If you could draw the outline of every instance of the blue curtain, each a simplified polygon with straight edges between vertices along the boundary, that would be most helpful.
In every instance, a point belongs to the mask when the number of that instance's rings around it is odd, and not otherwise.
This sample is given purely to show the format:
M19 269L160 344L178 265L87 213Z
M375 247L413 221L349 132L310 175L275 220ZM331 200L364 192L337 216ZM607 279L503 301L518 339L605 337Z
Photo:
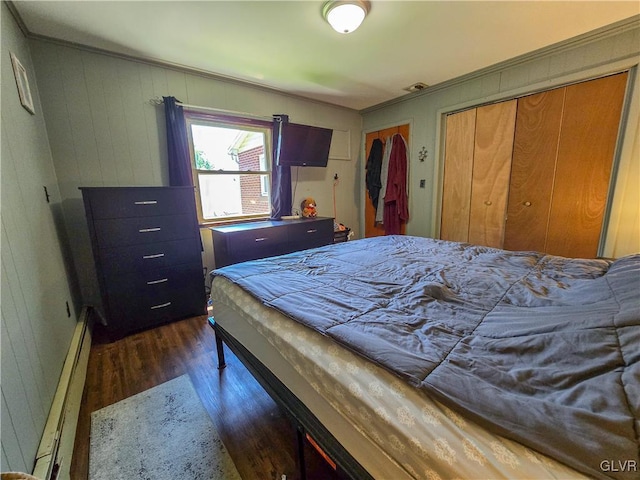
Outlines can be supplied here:
M276 219L292 214L291 167L277 165L277 155L281 122L288 122L288 115L275 115L272 130L273 146L273 153L272 157L273 161L271 180L271 218Z
M193 186L192 170L188 144L188 140L185 121L182 107L177 105L175 97L163 97L165 111L168 154L169 178L169 186Z

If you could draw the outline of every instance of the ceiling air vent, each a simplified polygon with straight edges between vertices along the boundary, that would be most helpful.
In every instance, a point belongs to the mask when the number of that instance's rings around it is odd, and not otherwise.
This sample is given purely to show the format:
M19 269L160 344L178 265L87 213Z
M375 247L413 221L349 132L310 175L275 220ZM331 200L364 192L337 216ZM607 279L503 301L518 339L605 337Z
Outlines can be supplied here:
M403 89L409 92L414 92L423 90L429 87L426 83L419 82Z

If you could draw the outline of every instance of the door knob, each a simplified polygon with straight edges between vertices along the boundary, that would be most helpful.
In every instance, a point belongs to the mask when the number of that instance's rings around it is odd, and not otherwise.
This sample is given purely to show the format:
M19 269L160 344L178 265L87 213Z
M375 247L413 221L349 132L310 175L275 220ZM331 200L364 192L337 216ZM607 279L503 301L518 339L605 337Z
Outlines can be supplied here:
M488 200L483 203L488 206L492 205L492 201Z
M527 201L523 203L524 206L529 207L532 205L531 202Z

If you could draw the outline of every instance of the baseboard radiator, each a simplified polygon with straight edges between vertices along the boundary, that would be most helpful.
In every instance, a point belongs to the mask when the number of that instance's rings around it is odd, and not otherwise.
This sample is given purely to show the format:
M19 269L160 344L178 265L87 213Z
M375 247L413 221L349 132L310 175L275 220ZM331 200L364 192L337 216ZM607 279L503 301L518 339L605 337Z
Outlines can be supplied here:
M45 427L37 454L33 476L42 480L70 480L70 473L71 459L73 452L76 430L85 381L91 344L91 307L83 307L72 338L71 344L64 363L62 372Z

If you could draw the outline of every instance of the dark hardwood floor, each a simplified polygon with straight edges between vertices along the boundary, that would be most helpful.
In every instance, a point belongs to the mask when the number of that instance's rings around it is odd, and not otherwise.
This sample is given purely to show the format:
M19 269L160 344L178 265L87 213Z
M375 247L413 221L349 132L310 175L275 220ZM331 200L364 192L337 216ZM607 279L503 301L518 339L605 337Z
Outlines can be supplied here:
M296 433L287 418L236 357L226 347L227 367L218 371L214 335L205 315L172 323L138 333L110 342L102 327L95 326L71 467L71 479L76 480L88 479L89 460L90 418L92 412L184 374L188 374L202 402L209 414L243 479L280 480L284 474L288 480L300 478L296 457ZM332 480L340 478L308 444L305 450L307 478L311 480Z

